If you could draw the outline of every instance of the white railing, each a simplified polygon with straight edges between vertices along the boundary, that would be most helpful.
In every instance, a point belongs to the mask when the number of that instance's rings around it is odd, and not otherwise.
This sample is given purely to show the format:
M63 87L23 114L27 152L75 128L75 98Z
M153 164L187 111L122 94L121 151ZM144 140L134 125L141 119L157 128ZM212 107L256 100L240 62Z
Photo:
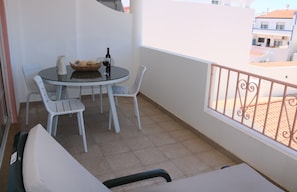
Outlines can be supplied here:
M238 70L214 64L211 66L211 75L208 102L208 107L213 110L241 124L270 138L275 141L280 143L292 149L297 151L297 128L296 124L297 114L297 86L265 77Z

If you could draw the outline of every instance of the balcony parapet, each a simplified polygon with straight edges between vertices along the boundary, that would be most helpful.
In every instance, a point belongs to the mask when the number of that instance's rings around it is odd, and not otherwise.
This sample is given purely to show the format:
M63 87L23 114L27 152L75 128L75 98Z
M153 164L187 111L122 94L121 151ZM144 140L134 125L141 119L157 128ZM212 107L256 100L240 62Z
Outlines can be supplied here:
M297 117L297 87L296 85L283 82L273 79L226 67L213 64L211 68L211 75L208 102L208 108L213 110L243 125L248 128L265 136L293 150L297 151L297 127L296 123Z

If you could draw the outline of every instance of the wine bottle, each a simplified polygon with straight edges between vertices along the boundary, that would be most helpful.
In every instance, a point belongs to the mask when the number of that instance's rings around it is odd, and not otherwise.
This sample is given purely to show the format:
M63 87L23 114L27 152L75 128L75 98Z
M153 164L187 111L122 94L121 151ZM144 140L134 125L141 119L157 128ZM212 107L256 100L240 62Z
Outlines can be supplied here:
M106 66L106 72L109 77L110 75L111 63L111 59L110 52L109 48L107 48L107 52L105 56L105 60L107 61Z
M105 56L105 57L110 59L111 58L109 50L109 48L107 48L107 52Z

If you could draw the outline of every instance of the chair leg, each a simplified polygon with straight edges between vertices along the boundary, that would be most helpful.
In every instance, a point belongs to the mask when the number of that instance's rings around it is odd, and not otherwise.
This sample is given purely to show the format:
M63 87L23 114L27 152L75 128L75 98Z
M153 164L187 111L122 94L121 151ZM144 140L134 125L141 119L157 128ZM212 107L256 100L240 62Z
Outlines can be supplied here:
M93 103L95 101L94 88L95 87L91 86L92 92L92 97Z
M62 90L62 98L67 99L69 98L67 87L63 87ZM56 100L57 100L57 99L56 98Z
M110 109L109 114L109 125L108 129L111 130L112 120L112 111Z
M138 122L138 126L139 130L141 130L141 126L140 117L138 103L136 95L134 98L133 96L134 104L135 114L137 117Z
M31 94L28 94L26 100L26 120L25 121L26 125L28 125L29 117L29 108L30 98Z
M115 103L117 107L118 105L118 97L115 97Z
M82 90L82 86L80 86L79 89L79 98L81 101Z
M52 129L53 115L52 117L49 113L48 115L47 124L47 131L51 136L52 134Z
M53 133L53 136L56 136L57 130L58 120L58 116L57 114L54 118L53 116L53 131L52 129Z
M103 113L103 106L102 93L102 85L99 86L100 96L100 112Z
M82 134L83 139L84 151L86 152L88 151L87 148L86 136L85 131L83 116L83 114L84 113L80 112L78 114L77 112L78 124L79 128Z
M83 133L82 132L82 130L81 123L79 117L80 119L78 112L77 115L78 124L79 132L80 137Z

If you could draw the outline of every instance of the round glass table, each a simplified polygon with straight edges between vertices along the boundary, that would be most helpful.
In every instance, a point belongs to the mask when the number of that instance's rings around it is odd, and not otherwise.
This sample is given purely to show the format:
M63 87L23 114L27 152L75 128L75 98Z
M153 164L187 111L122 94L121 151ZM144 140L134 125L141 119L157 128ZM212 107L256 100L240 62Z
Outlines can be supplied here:
M115 66L111 66L110 74L108 75L106 74L104 65L102 66L96 71L89 71L87 72L77 71L73 70L68 64L67 69L67 75L58 75L56 67L47 68L40 71L39 74L45 83L51 84L57 86L57 99L61 99L62 92L63 86L92 86L107 85L107 91L111 109L114 124L116 133L120 132L120 128L119 124L118 117L115 105L112 88L112 84L121 82L126 81L129 77L129 71L124 68Z

